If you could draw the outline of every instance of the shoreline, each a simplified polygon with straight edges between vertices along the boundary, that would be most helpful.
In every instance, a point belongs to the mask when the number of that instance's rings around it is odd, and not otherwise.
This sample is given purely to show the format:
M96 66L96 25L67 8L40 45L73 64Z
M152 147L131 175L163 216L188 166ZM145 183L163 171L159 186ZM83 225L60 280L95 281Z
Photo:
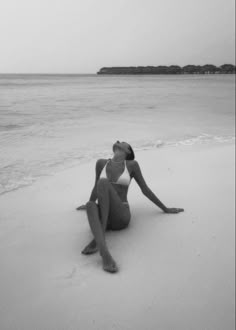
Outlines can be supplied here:
M176 148L181 147L202 146L206 145L210 147L214 145L228 145L235 144L235 136L214 136L207 134L202 134L198 136L186 138L182 140L172 140L164 142L159 140L147 140L144 144L144 142L138 147L134 148L135 153L138 154L139 152L151 150L159 150L163 148L167 148L172 147ZM87 158L82 158L77 162L74 160L71 164L67 163L63 167L62 163L60 166L56 167L50 172L42 174L38 176L27 178L22 178L22 181L26 180L26 181L13 188L0 192L0 197L10 193L16 191L26 188L35 184L39 182L45 178L49 178L62 172L76 167L96 161L98 157L97 155L96 160L92 155L88 155ZM103 150L101 154L100 158L107 158L111 156L108 150ZM96 151L96 156L98 153Z
M42 179L33 185L0 197L1 208L0 235L0 288L1 292L0 305L0 327L6 330L24 329L29 330L36 328L40 330L63 329L132 329L193 330L206 329L210 330L233 329L234 321L234 181L234 144L214 144L162 148L137 152L136 156L146 181L155 194L169 207L183 207L186 211L177 215L167 215L162 212L142 194L137 184L132 181L128 197L132 214L130 226L126 230L107 234L108 246L120 269L117 274L107 274L102 269L99 255L84 256L79 253L92 237L85 213L76 211L75 207L87 201L94 183L94 170L95 160Z

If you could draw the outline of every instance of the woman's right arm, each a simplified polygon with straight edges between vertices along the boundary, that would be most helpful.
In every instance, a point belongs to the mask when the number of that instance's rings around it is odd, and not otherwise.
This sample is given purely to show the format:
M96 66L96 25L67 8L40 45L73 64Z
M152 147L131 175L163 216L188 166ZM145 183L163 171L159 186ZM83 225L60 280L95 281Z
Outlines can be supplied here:
M97 182L99 178L101 171L102 171L103 163L102 159L98 159L96 162L95 171L95 182L94 186L90 195L89 201L94 201L94 203L97 199ZM78 207L77 206L76 210L81 210L86 209L86 205L82 205Z
M98 165L99 159L96 163L96 167L95 180L94 186L91 193L89 200L90 201L94 201L94 203L97 199L97 189L96 189L98 177L99 163Z

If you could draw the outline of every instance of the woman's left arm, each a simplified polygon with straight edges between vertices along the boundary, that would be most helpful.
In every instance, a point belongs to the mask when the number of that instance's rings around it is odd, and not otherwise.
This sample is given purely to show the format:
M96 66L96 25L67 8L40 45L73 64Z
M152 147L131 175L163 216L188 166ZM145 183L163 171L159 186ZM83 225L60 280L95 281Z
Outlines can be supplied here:
M134 160L133 163L133 176L135 180L138 184L143 194L156 205L160 208L166 213L178 213L184 211L184 209L180 208L169 208L164 205L157 197L148 186L145 181L142 174L140 167L137 161Z

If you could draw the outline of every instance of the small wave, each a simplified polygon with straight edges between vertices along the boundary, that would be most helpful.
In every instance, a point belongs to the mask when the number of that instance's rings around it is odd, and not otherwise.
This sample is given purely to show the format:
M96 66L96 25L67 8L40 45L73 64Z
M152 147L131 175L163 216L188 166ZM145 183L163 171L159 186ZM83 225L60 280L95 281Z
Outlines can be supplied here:
M163 147L166 143L164 141L160 140L149 140L151 141L147 141L139 143L138 142L138 146L133 148L136 151L147 150Z
M21 125L11 124L1 125L0 123L0 131L7 131L21 128L23 127Z
M24 187L31 185L36 181L36 178L29 178L25 177L20 180L14 181L14 179L9 180L8 182L4 184L0 184L0 195L7 194L5 193L11 192L15 190L17 190Z
M200 135L195 137L192 137L177 141L171 141L168 143L166 144L176 146L182 145L189 146L196 144L203 144L212 142L225 143L230 142L234 142L235 140L235 136L220 136L203 133L203 134Z
M219 143L235 142L235 136L220 136L203 133L203 134L196 136L191 137L187 137L183 139L179 139L165 141L159 140L151 140L143 142L138 143L140 144L133 150L139 151L143 150L147 150L168 146L182 146L180 145L187 146L191 146L195 144L202 144L214 142Z

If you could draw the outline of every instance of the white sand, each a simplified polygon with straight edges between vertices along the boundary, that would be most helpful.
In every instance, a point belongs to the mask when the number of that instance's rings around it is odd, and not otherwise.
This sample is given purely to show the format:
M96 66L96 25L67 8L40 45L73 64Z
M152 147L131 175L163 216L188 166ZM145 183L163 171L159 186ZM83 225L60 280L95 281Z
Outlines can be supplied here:
M145 178L150 187L168 207L184 207L186 212L175 215L166 215L144 196L135 182L131 184L128 197L131 206L132 220L129 228L119 232L109 232L107 236L108 246L120 269L118 274L110 274L103 271L99 255L85 256L79 252L92 239L85 211L75 211L75 207L88 200L95 177L94 161L40 180L32 186L4 195L0 197L0 330L59 330L63 329L84 330L138 329L143 330L230 330L234 328L234 145L217 145L213 146L194 146L172 147L151 151L143 151L136 154Z

